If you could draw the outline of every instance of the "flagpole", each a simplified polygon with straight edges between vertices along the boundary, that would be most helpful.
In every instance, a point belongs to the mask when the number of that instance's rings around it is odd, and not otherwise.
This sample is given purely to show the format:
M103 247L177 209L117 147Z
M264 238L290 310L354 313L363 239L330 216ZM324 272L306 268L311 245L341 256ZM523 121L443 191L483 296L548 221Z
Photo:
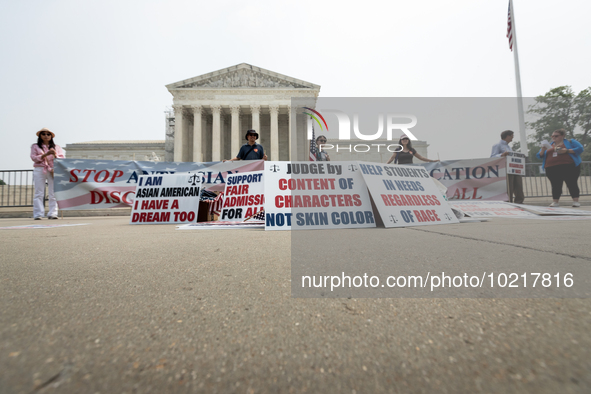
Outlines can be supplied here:
M524 116L524 109L522 96L520 72L519 64L518 49L516 30L516 26L513 3L513 0L509 0L510 6L511 18L513 41L514 62L515 68L518 112L520 139L520 151L527 156L528 154L528 148L527 144L525 123Z

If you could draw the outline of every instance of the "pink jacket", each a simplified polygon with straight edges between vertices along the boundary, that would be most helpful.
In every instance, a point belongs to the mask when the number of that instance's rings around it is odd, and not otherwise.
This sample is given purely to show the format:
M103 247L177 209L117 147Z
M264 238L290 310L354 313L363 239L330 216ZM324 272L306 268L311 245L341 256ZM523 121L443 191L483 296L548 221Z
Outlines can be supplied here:
M43 148L39 148L38 144L33 144L31 147L31 152L30 157L34 163L33 167L42 167L44 173L51 172L54 168L54 155L48 155L43 159L42 155L49 151L48 146L43 145ZM54 149L57 155L57 158L65 158L65 154L63 150L60 146L56 145Z

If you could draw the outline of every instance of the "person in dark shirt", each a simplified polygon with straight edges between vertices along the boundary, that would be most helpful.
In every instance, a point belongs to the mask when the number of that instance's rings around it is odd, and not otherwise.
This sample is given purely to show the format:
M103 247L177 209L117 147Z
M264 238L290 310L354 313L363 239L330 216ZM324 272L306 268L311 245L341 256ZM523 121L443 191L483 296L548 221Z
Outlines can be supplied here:
M255 143L259 136L257 132L251 129L247 131L245 137L248 142L241 147L240 150L235 158L229 160L229 161L246 160L267 160L267 156L264 152L262 145Z
M581 164L582 160L580 156L584 149L583 145L574 139L566 139L566 129L560 129L555 131L551 134L552 142L550 148L542 144L541 150L536 155L539 159L543 159L543 167L552 187L552 195L553 201L549 207L559 207L559 200L562 194L563 183L566 183L568 189L573 201L571 207L580 207L579 197L580 191L578 184L578 180L581 170Z
M417 157L419 159L426 162L436 162L440 160L432 160L425 158L416 152L416 151L412 146L412 144L408 136L402 135L399 140L398 144L402 146L402 150L394 153L388 161L387 164L389 164L394 161L396 165L397 164L413 164L413 157Z

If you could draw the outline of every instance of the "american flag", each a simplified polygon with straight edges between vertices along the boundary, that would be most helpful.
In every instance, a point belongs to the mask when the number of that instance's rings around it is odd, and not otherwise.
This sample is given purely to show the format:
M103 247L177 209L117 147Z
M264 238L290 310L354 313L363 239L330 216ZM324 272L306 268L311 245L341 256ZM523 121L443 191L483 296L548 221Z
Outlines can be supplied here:
M253 220L260 220L264 221L265 219L265 213L264 209L253 215L245 219L244 222L245 222L252 219Z
M214 215L220 216L224 200L224 193L220 192L215 198L206 200L205 201L209 203L209 214L213 216Z
M512 18L511 2L509 1L508 13L507 32L507 36L509 43L510 50L512 51L513 43L513 37L514 33L512 23L513 25Z
M312 138L310 142L310 154L309 161L316 161L316 141L314 128L312 125Z

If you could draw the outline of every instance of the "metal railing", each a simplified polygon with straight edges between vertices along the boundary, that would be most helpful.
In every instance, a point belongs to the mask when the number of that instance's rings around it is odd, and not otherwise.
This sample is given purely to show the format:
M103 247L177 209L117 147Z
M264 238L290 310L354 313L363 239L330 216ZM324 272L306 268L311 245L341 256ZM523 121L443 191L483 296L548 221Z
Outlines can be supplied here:
M0 170L0 208L9 207L33 207L34 188L33 170ZM552 197L551 186L541 167L541 163L526 163L526 175L523 180L524 188L524 193L526 197ZM591 196L591 162L581 162L581 175L579 179L580 196ZM563 194L568 196L568 189L564 185Z
M29 207L33 206L34 189L33 170L0 170L0 207Z
M542 168L542 163L526 163L526 174L523 180L524 190L525 197L551 197L552 195L551 185ZM581 173L578 182L581 197L591 195L591 162L586 161L581 163ZM563 189L563 195L569 195L568 190L564 184Z

